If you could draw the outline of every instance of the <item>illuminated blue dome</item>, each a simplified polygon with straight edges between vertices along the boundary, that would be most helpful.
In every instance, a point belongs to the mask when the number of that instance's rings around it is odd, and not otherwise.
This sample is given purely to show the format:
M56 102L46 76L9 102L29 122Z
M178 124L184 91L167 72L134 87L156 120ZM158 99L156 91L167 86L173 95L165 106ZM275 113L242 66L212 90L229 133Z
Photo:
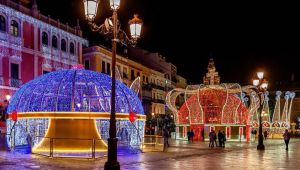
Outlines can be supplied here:
M63 70L49 73L39 77L23 85L14 95L11 100L8 110L9 113L15 110L18 112L69 112L73 111L78 112L110 112L111 86L111 77L101 73L85 70L78 70L73 69L69 70ZM136 94L125 85L117 80L116 83L116 113L128 113L132 111L139 114L144 114L144 111L140 101Z

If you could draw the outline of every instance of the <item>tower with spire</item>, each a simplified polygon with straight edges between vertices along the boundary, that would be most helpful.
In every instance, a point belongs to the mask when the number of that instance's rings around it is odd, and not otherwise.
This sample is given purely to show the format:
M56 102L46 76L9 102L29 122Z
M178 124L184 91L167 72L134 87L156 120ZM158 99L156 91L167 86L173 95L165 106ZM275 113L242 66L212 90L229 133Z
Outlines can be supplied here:
M219 76L217 71L216 70L213 58L210 58L209 60L208 67L208 71L204 77L203 78L203 84L206 85L219 85L220 83L220 76Z

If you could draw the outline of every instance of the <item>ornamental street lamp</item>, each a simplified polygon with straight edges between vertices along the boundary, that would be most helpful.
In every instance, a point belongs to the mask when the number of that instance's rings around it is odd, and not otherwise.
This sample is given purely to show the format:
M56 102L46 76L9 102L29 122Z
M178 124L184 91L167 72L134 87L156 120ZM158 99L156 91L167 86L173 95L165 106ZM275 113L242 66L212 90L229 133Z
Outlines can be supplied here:
M124 31L120 29L120 25L117 18L117 10L119 9L121 0L110 0L110 6L113 13L112 18L107 18L103 24L99 26L94 22L97 12L98 7L100 0L83 0L84 3L86 19L88 20L88 23L92 31L98 32L101 34L106 35L112 38L112 82L111 103L110 126L109 130L108 147L108 159L106 163L104 169L109 170L121 169L119 163L117 159L117 144L116 131L115 98L115 85L116 81L115 77L116 57L117 41L125 45L131 45L135 46L139 37L140 37L142 24L142 20L138 18L138 15L134 15L133 19L129 21L130 28L131 38L129 38Z
M268 83L266 79L264 79L264 72L257 72L257 77L260 79L255 79L253 80L253 84L255 87L254 89L257 94L258 94L259 98L259 105L260 103L259 112L259 138L257 148L257 150L264 150L265 148L264 144L263 143L262 125L262 113L264 101L263 97L265 92L266 92L268 85Z

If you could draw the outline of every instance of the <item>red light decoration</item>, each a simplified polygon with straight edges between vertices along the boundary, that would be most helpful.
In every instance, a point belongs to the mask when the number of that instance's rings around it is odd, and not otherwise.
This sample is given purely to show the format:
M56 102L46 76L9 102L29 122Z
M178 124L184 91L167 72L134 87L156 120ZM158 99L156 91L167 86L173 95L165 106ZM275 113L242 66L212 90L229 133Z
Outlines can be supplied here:
M224 90L212 89L200 90L198 94L194 94L183 104L178 113L179 124L191 124L195 123L208 124L248 124L249 118L249 111L241 100L233 94L228 93ZM187 116L191 119L186 119Z
M131 111L129 114L129 118L130 122L135 122L137 118L136 113L135 113Z
M17 113L17 111L15 110L11 113L12 115L12 119L15 123L16 122L18 118Z

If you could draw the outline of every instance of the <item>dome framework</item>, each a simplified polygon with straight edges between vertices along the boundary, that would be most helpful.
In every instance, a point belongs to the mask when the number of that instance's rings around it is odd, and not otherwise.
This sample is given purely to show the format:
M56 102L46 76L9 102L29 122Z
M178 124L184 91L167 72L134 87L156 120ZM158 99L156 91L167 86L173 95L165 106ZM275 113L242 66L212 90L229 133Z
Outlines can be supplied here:
M91 71L80 69L73 69L69 70L63 70L49 73L27 83L18 90L13 97L8 108L9 114L14 110L18 112L18 121L15 123L9 118L7 129L11 136L8 140L8 143L11 148L28 143L27 138L28 134L33 140L33 152L48 152L51 147L54 152L60 152L64 153L75 152L90 152L92 146L97 151L105 151L107 148L106 142L107 138L109 123L103 123L108 121L110 117L111 79L108 75ZM141 140L144 134L144 125L145 117L142 105L136 94L124 84L116 81L116 109L117 131L127 131L119 136L126 134L127 137L123 137L128 146L138 148L141 143ZM129 122L129 113L134 111L137 115L137 121L133 122Z

